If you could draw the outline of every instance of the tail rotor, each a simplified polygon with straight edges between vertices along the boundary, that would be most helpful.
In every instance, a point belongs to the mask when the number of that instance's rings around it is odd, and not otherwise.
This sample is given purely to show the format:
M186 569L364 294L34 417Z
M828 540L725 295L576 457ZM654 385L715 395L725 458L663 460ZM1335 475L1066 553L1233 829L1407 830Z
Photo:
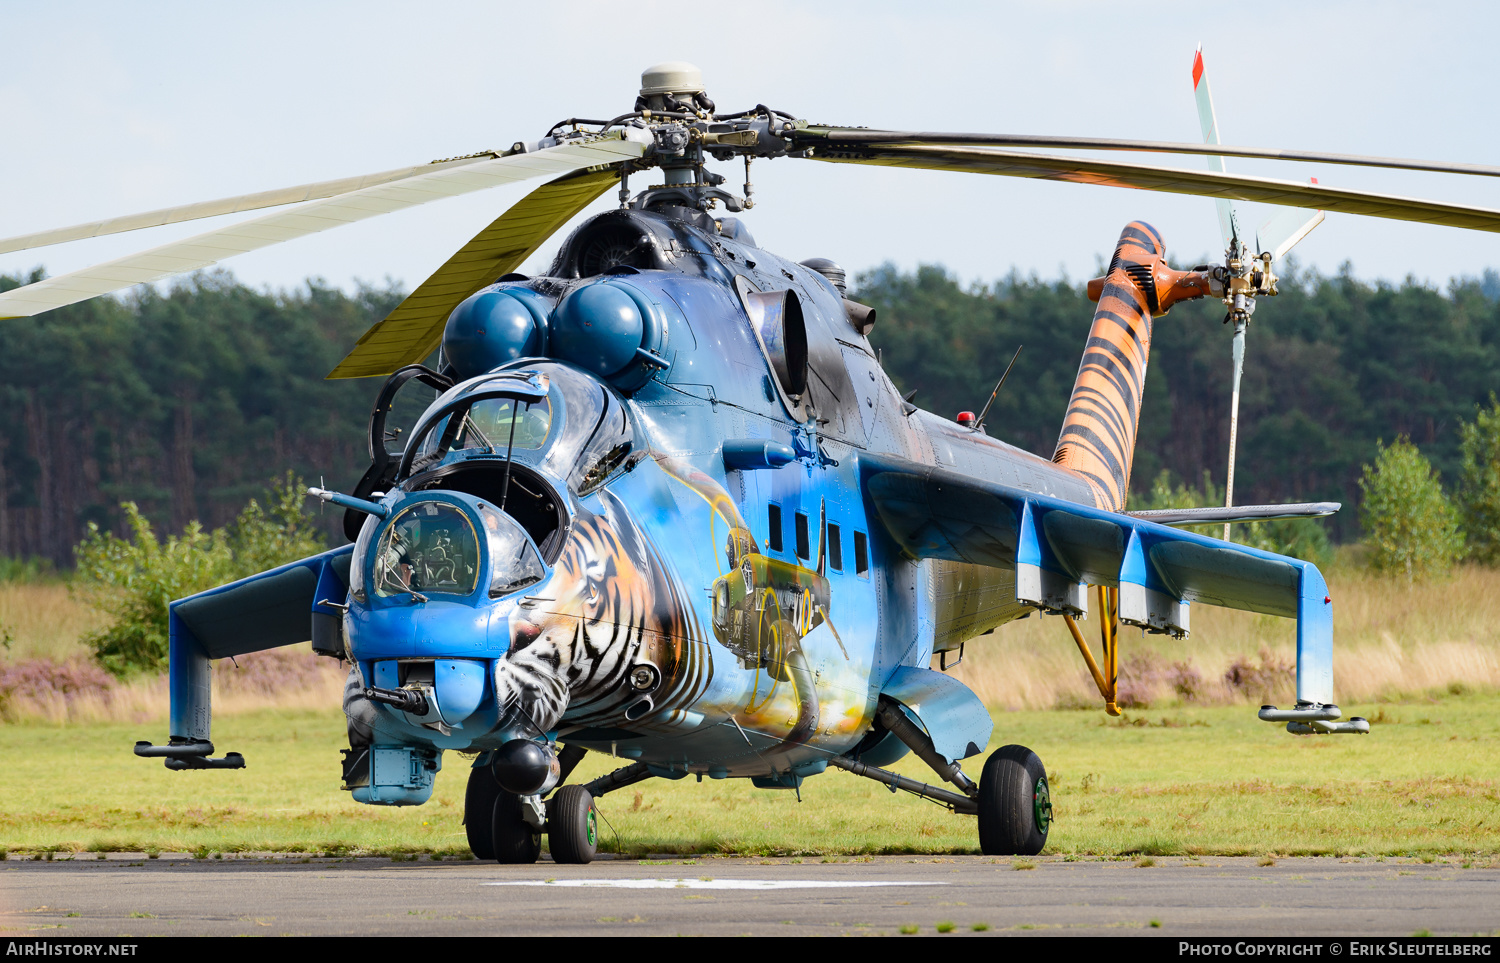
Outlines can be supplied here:
M1222 266L1199 268L1211 272L1223 287L1223 301L1227 309L1225 324L1233 324L1232 359L1233 365L1228 459L1226 481L1225 508L1233 506L1239 402L1245 350L1245 336L1258 296L1274 296L1277 292L1273 265L1324 220L1324 212L1287 207L1261 225L1255 237L1257 253L1252 255L1244 240L1238 209L1230 199L1216 197L1215 202L1220 228L1225 244L1225 258ZM1192 72L1196 105L1204 144L1221 144L1214 109L1200 45L1195 53ZM1224 157L1209 154L1206 159L1211 170L1225 174ZM1224 540L1230 540L1230 524L1224 525Z

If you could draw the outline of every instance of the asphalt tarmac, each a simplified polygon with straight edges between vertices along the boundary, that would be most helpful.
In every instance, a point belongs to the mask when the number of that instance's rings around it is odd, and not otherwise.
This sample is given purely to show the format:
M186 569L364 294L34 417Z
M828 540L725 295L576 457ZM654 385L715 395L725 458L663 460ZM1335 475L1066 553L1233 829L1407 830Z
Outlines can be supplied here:
M1254 857L1096 861L1046 857L1023 860L970 857L779 858L601 859L587 866L501 866L491 862L238 856L219 859L92 853L48 860L0 862L0 927L4 936L309 935L420 936L475 935L900 935L904 932L959 935L1326 936L1494 935L1500 932L1500 863L1387 859L1294 858L1263 867Z

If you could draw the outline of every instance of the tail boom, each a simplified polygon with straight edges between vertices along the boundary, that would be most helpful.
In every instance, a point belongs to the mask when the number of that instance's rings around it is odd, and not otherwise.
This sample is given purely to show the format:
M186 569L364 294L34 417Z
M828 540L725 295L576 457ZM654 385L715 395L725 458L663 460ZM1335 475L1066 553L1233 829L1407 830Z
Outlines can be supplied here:
M1151 341L1153 316L1164 314L1174 303L1215 293L1213 276L1207 272L1171 270L1166 264L1164 243L1159 233L1147 223L1136 220L1123 229L1106 276L1089 282L1088 293L1098 304L1053 461L1080 474L1093 487L1097 507L1116 512L1125 508Z

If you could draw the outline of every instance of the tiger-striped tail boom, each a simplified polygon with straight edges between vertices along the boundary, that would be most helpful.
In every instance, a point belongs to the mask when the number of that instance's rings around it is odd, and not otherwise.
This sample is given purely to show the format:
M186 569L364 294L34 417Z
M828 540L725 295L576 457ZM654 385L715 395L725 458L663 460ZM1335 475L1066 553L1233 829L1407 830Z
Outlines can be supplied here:
M1176 302L1217 293L1211 272L1174 271L1166 266L1164 243L1155 228L1137 220L1123 229L1106 276L1089 282L1088 293L1098 304L1053 461L1082 475L1094 490L1098 506L1116 512L1125 507L1150 345L1153 316L1164 314Z

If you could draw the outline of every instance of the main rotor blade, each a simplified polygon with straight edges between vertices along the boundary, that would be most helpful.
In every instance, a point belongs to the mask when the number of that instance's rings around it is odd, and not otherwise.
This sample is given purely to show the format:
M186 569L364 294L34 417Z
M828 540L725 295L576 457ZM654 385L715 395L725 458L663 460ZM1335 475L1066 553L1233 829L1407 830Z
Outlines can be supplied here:
M1260 177L1005 151L921 146L845 148L830 146L812 149L811 159L835 162L978 173L1082 183L1241 200L1419 222L1500 233L1500 210L1474 207Z
M402 366L422 360L438 346L447 318L462 301L503 275L516 269L559 228L619 180L618 169L569 174L538 187L473 238L412 293L391 314L371 327L327 378L338 379L389 375Z
M139 253L0 293L0 319L28 316L139 284L207 267L225 258L368 218L436 200L540 176L555 175L643 156L648 145L645 134L630 135L632 127L591 139L482 161L471 165L431 172L302 205L289 211L273 213Z
M1283 150L1142 140L970 133L893 131L819 126L810 126L793 134L793 145L798 148L815 147L822 144L867 147L891 145L959 145L1087 150L1096 150L1231 156L1248 158L1399 169L1495 177L1500 177L1500 167L1373 156L1290 150Z
M488 152L360 176L320 182L173 207L23 235L0 240L0 254L59 244L72 241L234 213L239 213L330 197L441 170L470 165L498 157L497 153Z

